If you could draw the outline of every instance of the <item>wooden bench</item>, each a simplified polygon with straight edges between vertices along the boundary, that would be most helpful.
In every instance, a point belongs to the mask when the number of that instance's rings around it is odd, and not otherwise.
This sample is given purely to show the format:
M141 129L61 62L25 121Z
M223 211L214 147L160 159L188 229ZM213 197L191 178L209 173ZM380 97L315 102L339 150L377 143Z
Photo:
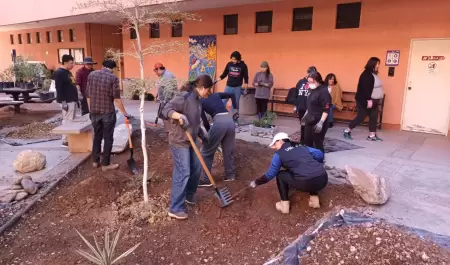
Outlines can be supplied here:
M89 113L81 117L77 116L74 121L67 122L53 129L52 133L58 134L62 134L67 135L68 145L69 151L72 153L83 153L92 151L93 133L93 129L89 117Z
M292 108L293 110L293 105L289 103L286 102L287 95L289 91L289 89L279 88L274 88L271 97L270 97L268 102L270 103L270 111L275 113L280 116L298 117L297 116L297 114L293 113ZM275 111L275 104L286 105L288 105L291 109L290 113L289 111Z
M13 106L14 106L14 111L16 114L20 114L20 106L24 103L23 101L5 100L0 100L0 107Z

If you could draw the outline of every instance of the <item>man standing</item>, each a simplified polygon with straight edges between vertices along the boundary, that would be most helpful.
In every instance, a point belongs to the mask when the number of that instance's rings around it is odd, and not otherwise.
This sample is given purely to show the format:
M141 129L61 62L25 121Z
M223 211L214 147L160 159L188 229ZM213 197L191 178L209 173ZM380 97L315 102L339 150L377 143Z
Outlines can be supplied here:
M94 132L93 148L92 149L93 167L96 168L100 166L100 159L102 138L104 141L103 155L101 163L102 169L104 171L117 169L119 165L110 163L110 159L113 142L113 138L116 119L115 104L120 111L126 118L130 118L131 116L127 114L120 97L120 92L119 79L114 75L113 70L117 67L115 61L107 59L102 62L103 69L94 71L89 74L85 93L90 112L90 116Z
M85 57L83 63L84 66L77 71L76 74L76 84L78 89L81 93L81 111L82 115L88 114L89 110L85 94L87 83L88 75L94 70L93 68L95 64L98 64L90 57Z
M70 71L74 65L74 58L70 55L66 54L61 57L61 66L55 71L54 76L55 85L56 91L56 98L57 102L61 104L63 121L61 122L64 124L68 121L73 121L76 115L77 110L78 96L79 92L77 90L73 76ZM67 135L62 135L62 147L68 147L67 139Z
M160 78L156 83L157 93L157 99L159 102L158 114L158 118L162 119L164 123L164 128L166 132L169 132L170 125L170 121L163 118L161 112L167 102L168 102L173 98L174 94L177 89L177 82L175 76L170 72L166 69L164 65L160 63L156 63L154 66L154 70L155 74Z

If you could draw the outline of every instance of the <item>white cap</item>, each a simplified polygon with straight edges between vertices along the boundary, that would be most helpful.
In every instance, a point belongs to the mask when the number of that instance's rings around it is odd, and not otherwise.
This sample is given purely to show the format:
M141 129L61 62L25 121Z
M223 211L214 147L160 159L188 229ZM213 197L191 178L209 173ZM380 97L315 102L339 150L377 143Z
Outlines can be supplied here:
M289 137L287 133L281 132L279 133L278 133L274 136L273 140L269 146L270 147L274 145L276 141L280 140L289 139Z

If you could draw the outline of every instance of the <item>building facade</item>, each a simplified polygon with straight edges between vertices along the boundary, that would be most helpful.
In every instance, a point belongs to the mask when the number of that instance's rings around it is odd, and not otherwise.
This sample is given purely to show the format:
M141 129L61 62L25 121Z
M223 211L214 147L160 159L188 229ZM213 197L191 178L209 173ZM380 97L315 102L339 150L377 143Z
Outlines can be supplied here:
M144 47L155 41L174 40L188 42L188 36L217 35L217 77L221 73L232 51L239 50L248 66L251 80L259 68L260 61L268 61L275 80L275 88L292 88L303 77L308 66L313 65L323 74L335 73L343 91L355 91L360 73L369 58L375 56L381 59L380 76L383 82L386 95L383 122L386 128L420 131L447 135L449 128L450 90L445 88L450 81L450 15L450 2L446 0L395 0L364 0L360 1L322 0L239 1L195 1L185 2L203 20L184 23L181 30L174 36L170 25L160 25L159 38L151 38L150 30L142 29ZM90 55L99 61L105 47L110 46L131 50L133 41L130 34L123 34L120 42L112 35L117 26L90 22L52 27L54 43L40 45L45 47L37 48L32 44L27 44L26 34L35 35L36 29L7 30L0 33L0 53L2 58L8 58L12 48L23 54L31 53L33 60L46 59L57 65L57 49L83 47L86 55ZM175 54L145 57L146 75L153 75L152 66L157 62L161 62L179 78L188 78L189 64L189 51L187 47ZM65 35L71 27L76 30L78 46L70 42L56 43L57 30L63 29ZM134 58L125 58L123 67L126 77L139 77L139 64ZM23 36L22 44L10 44L10 35L16 40L19 33ZM218 90L223 90L225 83L218 83ZM42 28L42 35L48 29ZM6 66L3 60L0 67Z

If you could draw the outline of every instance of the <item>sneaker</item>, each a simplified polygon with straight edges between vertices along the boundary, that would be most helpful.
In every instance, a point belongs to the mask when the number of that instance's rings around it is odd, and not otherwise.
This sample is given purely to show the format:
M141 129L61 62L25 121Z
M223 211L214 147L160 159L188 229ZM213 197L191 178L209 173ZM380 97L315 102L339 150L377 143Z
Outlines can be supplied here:
M212 183L208 180L200 180L198 184L198 187L211 187L212 185Z
M225 176L224 179L224 181L228 182L233 181L237 180L236 179L236 177L234 176Z
M99 168L100 164L96 162L93 162L92 167L95 168Z
M182 212L176 213L168 212L168 216L172 218L174 218L178 220L183 220L188 218L188 214L186 212Z
M351 132L346 132L344 129L343 134L344 138L348 140L353 140L352 135L351 137Z
M194 199L185 199L185 203L189 205L194 206L196 205L196 200Z
M115 170L119 168L119 164L109 164L111 165L103 166L102 167L102 171L106 171Z
M368 136L367 139L369 141L384 141L376 135L373 136Z
M67 142L63 142L61 145L61 147L68 148L68 143Z

